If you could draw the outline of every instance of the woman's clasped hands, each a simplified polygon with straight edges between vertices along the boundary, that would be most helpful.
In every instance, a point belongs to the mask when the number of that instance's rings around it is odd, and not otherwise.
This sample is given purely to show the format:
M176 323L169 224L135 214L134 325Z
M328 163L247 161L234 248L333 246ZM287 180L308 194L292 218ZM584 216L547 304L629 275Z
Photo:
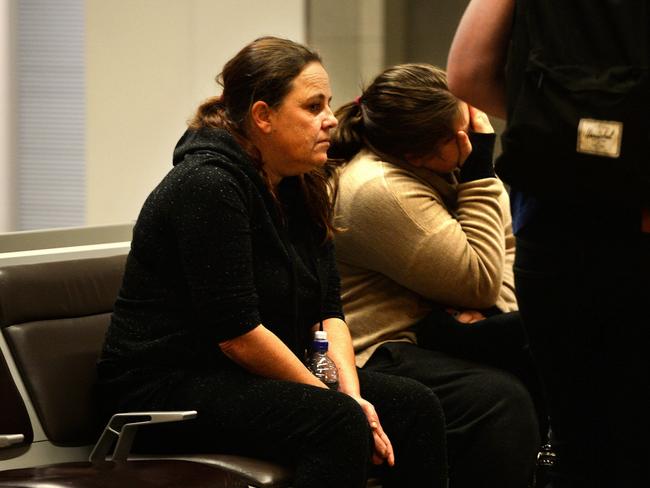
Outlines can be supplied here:
M392 445L387 435L384 431L382 427L374 407L371 403L359 396L352 396L360 405L367 419L372 432L374 443L374 449L372 457L373 464L379 465L385 462L390 466L394 466L395 458Z

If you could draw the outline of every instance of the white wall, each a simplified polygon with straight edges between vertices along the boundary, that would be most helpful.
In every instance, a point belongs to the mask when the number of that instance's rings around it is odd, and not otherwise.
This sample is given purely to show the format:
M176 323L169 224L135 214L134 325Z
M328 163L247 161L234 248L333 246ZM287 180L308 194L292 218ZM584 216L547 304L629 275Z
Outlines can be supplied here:
M470 0L438 0L434 2L427 0L407 0L406 7L406 19L408 27L405 32L406 46L406 56L409 61L431 63L442 68L446 67L449 48L459 21Z
M359 89L388 64L410 61L427 61L444 65L449 39L468 0L327 0L137 0L86 0L86 225L103 225L134 221L147 194L170 168L172 151L194 109L202 99L219 91L214 79L227 59L250 40L267 33L302 41L306 41L307 7L309 3L310 42L321 51L332 81L335 107L359 95ZM0 232L13 230L11 202L11 166L10 71L7 57L10 35L9 4L18 0L0 0Z
M330 76L333 96L332 106L336 108L360 95L362 87L366 86L385 66L385 0L329 0L325 2L321 0L309 0L309 43L317 49L323 58L324 64Z
M185 123L201 100L219 92L214 79L228 59L247 43L257 37L268 34L287 37L300 42L305 40L305 8L302 0L87 0L86 22L87 28L86 74L87 120L86 131L87 188L86 225L97 225L131 221L135 219L146 196L170 168L173 148L185 127Z
M10 0L0 0L0 232L12 230L13 226L12 185L12 147L10 134L11 120L11 74L9 53L10 45Z
M320 51L332 81L333 106L337 107L353 99L387 66L408 62L426 62L435 64L444 68L451 40L461 16L469 0L327 0L308 0L309 42Z

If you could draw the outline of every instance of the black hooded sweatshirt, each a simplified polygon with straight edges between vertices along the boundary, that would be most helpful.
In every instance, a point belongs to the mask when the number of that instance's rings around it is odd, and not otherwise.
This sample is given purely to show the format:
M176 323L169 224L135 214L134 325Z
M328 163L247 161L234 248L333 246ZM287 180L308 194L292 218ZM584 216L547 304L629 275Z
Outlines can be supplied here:
M302 360L309 336L308 330L322 319L343 316L340 301L340 285L331 243L322 244L322 232L308 215L297 177L286 178L280 183L274 200L253 162L229 133L223 130L207 128L197 131L187 130L174 150L174 167L148 197L136 222L122 286L116 302L98 366L99 381L115 400L136 390L156 388L165 375L236 367L221 351L218 344L246 333L261 323L273 332Z

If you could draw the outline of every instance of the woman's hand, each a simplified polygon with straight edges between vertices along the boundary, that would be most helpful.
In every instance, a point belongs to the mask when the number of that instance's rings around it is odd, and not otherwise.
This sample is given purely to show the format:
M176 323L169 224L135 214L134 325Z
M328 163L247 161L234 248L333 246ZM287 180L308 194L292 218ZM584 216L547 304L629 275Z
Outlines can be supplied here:
M385 460L389 466L394 466L394 457L392 445L381 425L377 414L373 405L360 396L359 382L354 361L354 353L348 327L341 319L331 318L323 321L323 327L327 331L330 342L330 348L328 354L335 363L339 369L339 391L352 397L361 407L372 430L374 445L372 460L373 464L382 464ZM320 324L315 324L312 330L317 330Z
M379 465L386 461L389 466L393 466L395 461L392 444L381 426L378 416L373 405L363 398L356 396L352 396L360 405L365 415L372 430L374 445L374 449L372 457L373 464Z
M466 130L460 130L455 135L455 147L451 144L442 144L439 157L446 161L457 161L457 166L460 168L472 152L472 145ZM495 132L486 113L468 104L469 117L469 130L472 132L490 134Z
M447 308L446 311L453 316L456 321L463 324L471 324L485 319L485 316L481 312L474 310L464 310L460 311L452 308Z
M470 127L474 132L479 133L494 133L494 130L486 113L468 104L469 113L470 119Z
M456 137L457 155L458 153L457 162L458 162L457 167L461 167L462 165L472 152L472 146L468 135L466 131L459 131L456 133Z

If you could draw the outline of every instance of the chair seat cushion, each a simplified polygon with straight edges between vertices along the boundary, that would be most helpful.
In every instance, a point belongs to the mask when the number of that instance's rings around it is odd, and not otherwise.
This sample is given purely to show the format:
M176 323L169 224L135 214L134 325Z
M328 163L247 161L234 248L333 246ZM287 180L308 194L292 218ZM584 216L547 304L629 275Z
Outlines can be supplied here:
M247 483L233 473L210 466L186 461L157 460L153 461L137 461L118 464L109 463L99 467L87 462L64 463L28 468L0 471L0 487L25 488L124 488L128 487L149 488L176 488L180 487L193 488L247 488Z
M235 474L241 477L253 485L260 488L284 488L289 487L293 478L293 474L290 468L267 461L234 455L220 454L188 454L184 455L157 455L153 456L141 455L130 455L128 460L159 459L168 459L190 461L210 466L215 466L227 471Z

